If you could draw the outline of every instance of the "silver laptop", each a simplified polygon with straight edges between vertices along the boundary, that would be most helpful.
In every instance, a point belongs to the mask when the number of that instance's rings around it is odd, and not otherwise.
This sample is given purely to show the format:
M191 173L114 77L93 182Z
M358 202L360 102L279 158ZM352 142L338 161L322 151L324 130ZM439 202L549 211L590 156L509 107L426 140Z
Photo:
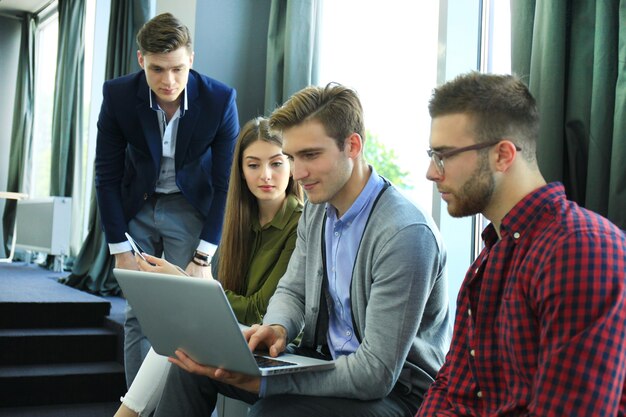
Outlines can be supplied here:
M318 370L334 369L334 362L310 357L285 353L276 358L272 358L267 354L252 354L242 333L243 326L238 323L224 292L218 281L213 280L120 269L115 268L114 274L125 296L135 313L144 333L158 354L175 357L175 349L181 349L198 363L251 375L267 375Z

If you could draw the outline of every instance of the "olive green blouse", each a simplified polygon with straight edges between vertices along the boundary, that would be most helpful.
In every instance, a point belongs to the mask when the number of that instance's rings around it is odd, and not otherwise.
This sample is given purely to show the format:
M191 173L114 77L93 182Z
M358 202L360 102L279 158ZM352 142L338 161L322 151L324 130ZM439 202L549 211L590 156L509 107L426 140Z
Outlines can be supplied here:
M252 249L245 282L245 294L241 295L229 290L225 291L228 299L239 322L248 325L260 323L280 279L285 272L296 243L297 224L303 207L294 196L289 196L271 222L261 227L257 219L253 219L252 230ZM213 275L217 280L217 261L218 257L216 252L212 266Z

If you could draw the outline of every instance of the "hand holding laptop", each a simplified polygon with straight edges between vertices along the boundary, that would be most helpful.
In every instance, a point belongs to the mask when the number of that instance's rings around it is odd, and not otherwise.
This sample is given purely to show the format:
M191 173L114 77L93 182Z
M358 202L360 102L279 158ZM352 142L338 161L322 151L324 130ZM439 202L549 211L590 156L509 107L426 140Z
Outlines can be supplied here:
M175 350L176 358L170 357L167 359L175 365L180 367L188 372L207 377L225 383L229 384L252 393L258 394L260 390L260 385L261 377L226 370L226 369L213 367L199 364L192 359L182 350Z
M174 364L184 369L188 372L208 377L218 381L232 385L258 395L260 388L260 377L229 371L225 369L202 365L196 362L192 359L182 350L178 349L175 353L177 358L170 357L169 361ZM263 347L270 351L270 357L276 357L285 350L286 344L286 331L281 325L260 325L256 324L247 329L243 330L243 334L248 344L251 351L256 351L259 347Z

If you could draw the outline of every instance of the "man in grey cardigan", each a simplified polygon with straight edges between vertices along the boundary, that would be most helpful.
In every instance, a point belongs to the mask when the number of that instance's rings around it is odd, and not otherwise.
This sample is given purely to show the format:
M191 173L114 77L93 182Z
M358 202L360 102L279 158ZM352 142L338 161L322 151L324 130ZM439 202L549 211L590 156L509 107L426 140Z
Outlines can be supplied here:
M293 177L303 185L308 197L298 228L298 240L287 270L271 300L261 326L254 326L245 333L251 349L267 347L272 357L289 348L287 344L301 334L300 346L335 359L337 365L332 370L260 377L245 375L200 365L180 351L170 360L179 366L171 369L156 416L208 416L215 405L218 392L253 404L249 416L413 416L442 363L449 344L449 321L444 249L438 232L431 218L408 201L364 160L365 132L360 101L354 91L334 83L324 87L308 87L297 93L271 115L270 125L283 135L283 152L290 157Z

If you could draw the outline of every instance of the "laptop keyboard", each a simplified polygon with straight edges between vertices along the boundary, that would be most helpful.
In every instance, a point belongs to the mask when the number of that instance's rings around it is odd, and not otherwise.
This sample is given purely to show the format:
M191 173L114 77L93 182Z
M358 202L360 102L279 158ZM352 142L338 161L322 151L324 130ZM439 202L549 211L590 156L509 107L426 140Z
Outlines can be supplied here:
M291 362L279 360L256 355L253 355L256 361L259 368L268 368L285 366L296 365L296 364Z

